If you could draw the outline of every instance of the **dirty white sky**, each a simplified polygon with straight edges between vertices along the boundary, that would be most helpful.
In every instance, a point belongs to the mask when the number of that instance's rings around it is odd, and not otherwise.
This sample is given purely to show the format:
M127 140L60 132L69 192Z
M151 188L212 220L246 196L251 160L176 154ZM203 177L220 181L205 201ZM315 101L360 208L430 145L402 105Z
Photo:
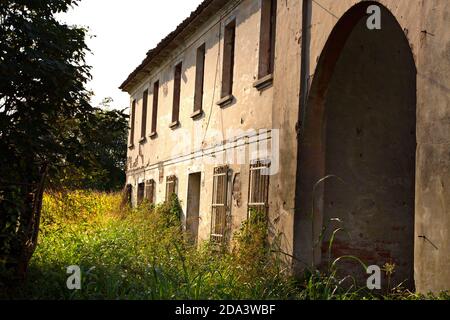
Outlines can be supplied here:
M203 0L166 0L162 1L152 0L82 0L79 5L66 14L59 16L61 20L71 25L75 24L89 28L89 34L96 37L86 39L92 53L87 58L87 63L93 67L92 71L93 79L88 85L88 89L94 91L95 95L92 102L95 107L106 97L111 97L115 100L111 107L123 109L129 106L129 95L121 92L118 88L126 78L143 60L147 51L152 48L163 38L172 31L200 4Z

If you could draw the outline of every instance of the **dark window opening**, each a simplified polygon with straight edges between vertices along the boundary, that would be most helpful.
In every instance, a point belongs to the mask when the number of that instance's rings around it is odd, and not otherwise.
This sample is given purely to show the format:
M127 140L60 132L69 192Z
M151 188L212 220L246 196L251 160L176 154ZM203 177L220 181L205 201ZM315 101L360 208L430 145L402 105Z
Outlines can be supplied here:
M258 78L260 79L272 74L274 70L275 52L276 28L276 22L277 0L262 0L261 15L260 43L259 62L259 67Z
M141 134L141 139L144 140L145 140L147 127L147 117L148 99L148 90L145 90L143 94L143 100L142 115Z
M180 63L175 67L174 76L174 88L173 105L172 118L172 122L171 127L178 125L179 121L180 100L181 98L181 87L182 67L182 63Z
M135 122L136 100L133 100L131 109L130 130L130 139L129 143L130 147L134 146L134 140Z
M269 205L268 201L269 189L269 175L270 161L258 161L250 165L249 195L248 204L248 210L250 215L252 211L262 212L268 214Z
M145 189L146 189L145 193L145 197L149 204L155 204L156 200L156 184L154 180L148 180L146 183Z
M234 20L225 27L224 42L224 54L223 63L222 82L221 99L225 98L233 94L233 78L234 74L235 52L235 43L236 25L236 21Z
M206 48L205 43L197 49L196 68L195 90L194 101L194 116L201 114L203 107L204 82L205 70L205 60Z
M131 206L132 202L132 185L128 184L126 187L125 192L125 197L124 201L126 205Z
M152 118L152 129L151 136L155 136L157 133L157 124L158 108L159 88L159 81L157 81L154 83L153 90L153 99Z
M229 185L228 173L229 169L228 166L223 166L214 169L213 182L212 216L211 219L211 241L218 243L224 243L226 235L227 227L228 197L228 183Z
M138 185L137 202L138 206L142 204L144 199L145 185L145 183L139 183Z

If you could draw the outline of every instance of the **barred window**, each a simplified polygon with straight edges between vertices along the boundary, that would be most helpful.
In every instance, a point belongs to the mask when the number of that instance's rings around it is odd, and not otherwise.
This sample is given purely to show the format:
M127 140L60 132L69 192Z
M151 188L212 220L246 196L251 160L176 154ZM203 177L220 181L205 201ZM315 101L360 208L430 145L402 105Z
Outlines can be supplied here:
M137 196L138 196L137 200L137 204L140 205L141 205L144 199L145 185L145 183L139 183L138 186L138 191Z
M225 241L225 237L227 226L228 197L228 181L229 183L228 174L228 166L223 166L214 169L213 182L212 216L211 219L211 241L218 243L222 243Z
M268 200L269 188L269 179L268 170L270 167L270 161L257 161L250 165L249 195L248 204L248 209L249 215L253 210L263 212L267 214L269 206Z
M147 201L151 204L155 204L156 200L155 202L156 189L155 188L156 184L154 180L152 179L153 180L148 180L146 183L146 187L145 196Z
M168 176L166 182L166 191L165 200L168 202L173 194L177 194L177 177L175 176Z

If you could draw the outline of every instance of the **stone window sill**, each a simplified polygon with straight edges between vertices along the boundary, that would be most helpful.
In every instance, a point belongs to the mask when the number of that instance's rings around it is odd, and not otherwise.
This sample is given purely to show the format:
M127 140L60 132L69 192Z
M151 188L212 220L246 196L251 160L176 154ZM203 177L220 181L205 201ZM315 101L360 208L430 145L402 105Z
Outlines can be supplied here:
M203 110L200 109L200 110L195 111L191 116L192 119L195 120L196 120L203 116L204 112L203 114Z
M229 105L233 102L234 98L235 97L231 94L224 97L219 101L216 103L222 108L223 108Z
M141 144L143 144L147 142L147 141L146 137L142 137L139 142Z
M253 83L253 87L260 91L261 91L273 85L273 80L274 78L272 73L261 78Z
M177 129L180 125L180 123L178 120L173 122L169 125L169 129L170 128L173 130Z

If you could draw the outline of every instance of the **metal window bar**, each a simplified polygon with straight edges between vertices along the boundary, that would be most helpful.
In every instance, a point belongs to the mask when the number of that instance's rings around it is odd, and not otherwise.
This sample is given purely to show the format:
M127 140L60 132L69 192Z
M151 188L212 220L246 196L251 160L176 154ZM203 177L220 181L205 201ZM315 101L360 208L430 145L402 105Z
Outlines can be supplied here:
M227 204L228 198L228 166L214 168L213 183L212 215L211 220L211 241L217 243L221 244L225 242L226 231L227 227L227 214L228 208Z
M169 176L168 178L167 176L166 187L166 191L165 200L168 201L169 201L172 194L176 194L177 192L177 177L175 176Z
M249 217L252 211L257 211L262 212L267 215L269 207L268 199L269 191L269 175L263 175L262 172L270 167L270 162L266 161L258 161L250 165L250 177L249 190L248 211Z

